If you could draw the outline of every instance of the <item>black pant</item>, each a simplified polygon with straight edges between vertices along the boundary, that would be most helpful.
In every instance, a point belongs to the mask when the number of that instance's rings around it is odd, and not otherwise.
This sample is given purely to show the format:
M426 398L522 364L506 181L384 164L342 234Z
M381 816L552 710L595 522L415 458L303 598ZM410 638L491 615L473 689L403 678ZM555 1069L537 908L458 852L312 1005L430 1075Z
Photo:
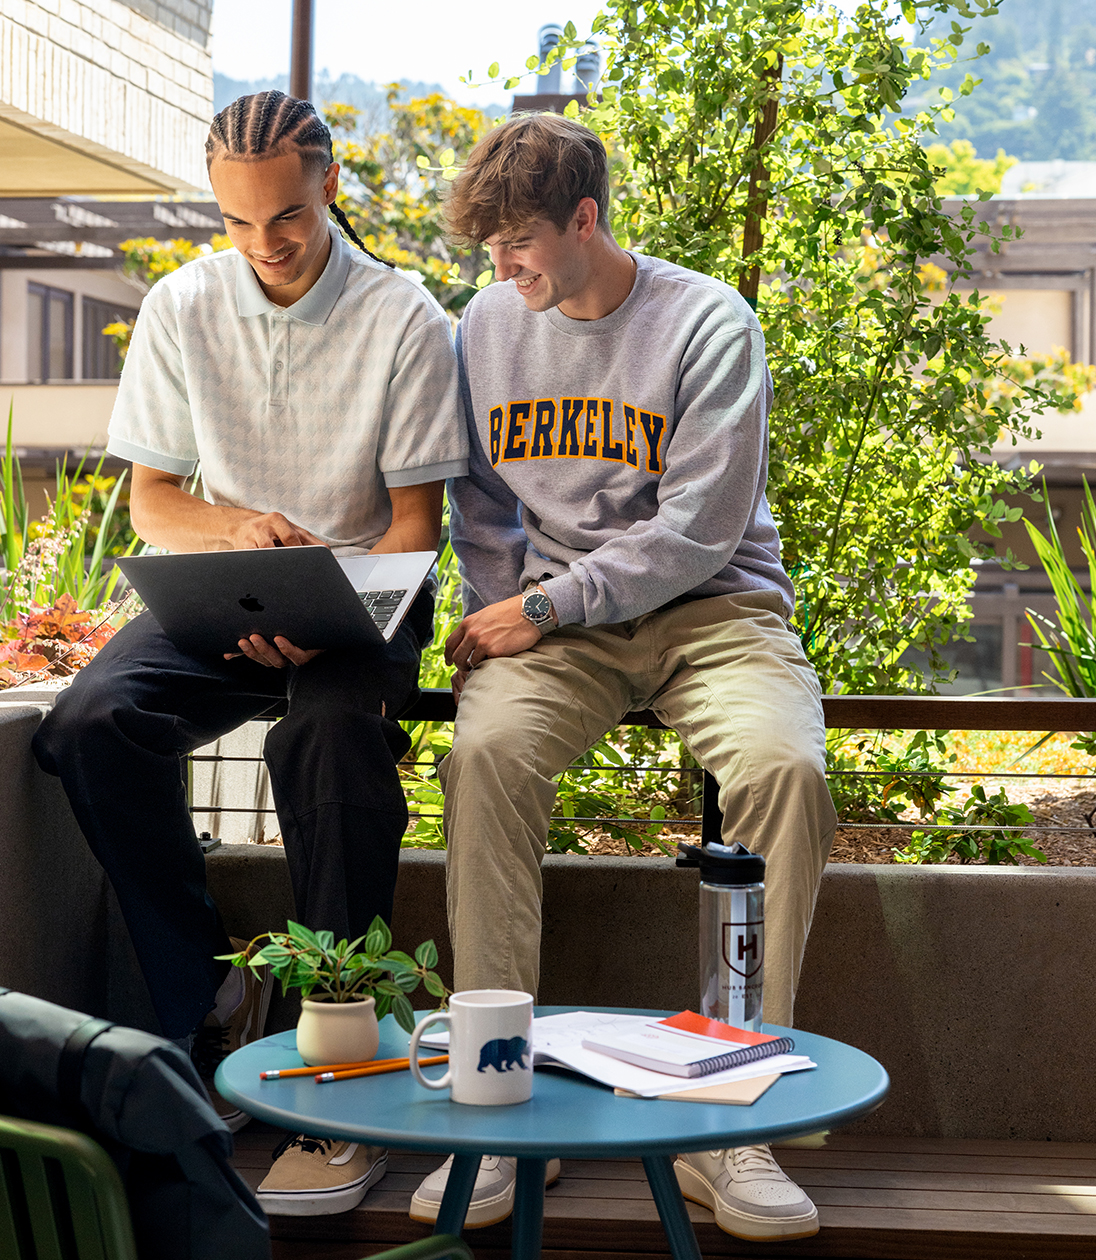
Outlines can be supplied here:
M180 1037L192 1030L211 1009L227 966L213 957L230 951L227 936L206 887L204 859L196 840L181 773L180 758L288 699L288 714L271 727L263 747L291 876L298 920L315 930L330 929L336 937L361 935L377 913L390 922L400 843L409 817L396 765L411 743L395 719L417 698L420 654L432 637L433 599L424 592L385 649L328 650L300 668L272 669L243 658L191 657L174 647L147 611L121 629L60 698L37 732L32 748L41 768L60 777L81 829L113 884L165 1036Z

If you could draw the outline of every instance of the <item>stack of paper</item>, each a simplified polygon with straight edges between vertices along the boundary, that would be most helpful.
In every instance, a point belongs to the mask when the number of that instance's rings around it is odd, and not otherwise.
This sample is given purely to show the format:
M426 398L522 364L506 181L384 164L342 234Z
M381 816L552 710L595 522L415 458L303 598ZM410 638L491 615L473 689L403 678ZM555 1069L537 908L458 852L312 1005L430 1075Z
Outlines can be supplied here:
M752 1103L784 1073L816 1067L808 1057L794 1054L778 1054L757 1062L699 1077L686 1084L681 1077L646 1069L585 1047L582 1042L598 1036L631 1034L654 1023L650 1017L578 1011L536 1018L533 1022L533 1066L553 1066L571 1069L623 1093L639 1097L742 1104ZM423 1046L441 1047L448 1046L448 1032L426 1033L420 1040Z

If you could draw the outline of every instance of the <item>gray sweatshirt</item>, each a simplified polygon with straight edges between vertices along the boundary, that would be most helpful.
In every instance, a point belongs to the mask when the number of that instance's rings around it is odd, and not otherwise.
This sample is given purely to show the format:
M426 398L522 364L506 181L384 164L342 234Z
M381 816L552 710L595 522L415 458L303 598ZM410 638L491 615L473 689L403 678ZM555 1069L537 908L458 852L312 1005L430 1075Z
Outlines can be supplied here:
M767 471L767 418L773 396L760 325L741 295L720 281L654 258L636 254L637 272L632 292L618 309L598 321L574 321L557 310L530 312L512 282L492 284L469 302L457 332L458 359L470 438L469 475L448 482L453 545L461 565L465 614L513 596L531 582L541 582L563 624L619 623L679 599L758 590L778 590L790 616L795 596L780 562L779 538L764 494Z

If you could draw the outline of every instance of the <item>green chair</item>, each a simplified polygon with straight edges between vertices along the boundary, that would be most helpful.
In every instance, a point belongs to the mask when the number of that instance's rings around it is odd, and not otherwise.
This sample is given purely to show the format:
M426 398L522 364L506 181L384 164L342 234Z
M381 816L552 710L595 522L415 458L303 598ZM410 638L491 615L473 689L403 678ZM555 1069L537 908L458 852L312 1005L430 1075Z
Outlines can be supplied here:
M0 1256L14 1260L138 1260L124 1187L112 1161L95 1141L75 1131L41 1123L0 1117Z
M46 1124L0 1117L0 1256L5 1260L138 1260L124 1187L112 1161L95 1141L75 1131ZM446 1235L436 1235L377 1254L370 1260L441 1260L448 1256L473 1260L473 1253L461 1239Z

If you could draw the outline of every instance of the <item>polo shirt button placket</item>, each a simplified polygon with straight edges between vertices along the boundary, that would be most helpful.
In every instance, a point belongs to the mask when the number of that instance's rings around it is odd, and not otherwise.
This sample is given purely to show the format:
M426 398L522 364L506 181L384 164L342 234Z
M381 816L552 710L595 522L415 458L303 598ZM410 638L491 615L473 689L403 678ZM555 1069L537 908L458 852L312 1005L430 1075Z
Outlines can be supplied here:
M277 314L271 320L270 335L269 397L272 404L287 404L289 395L287 365L289 354L290 321L283 315Z

